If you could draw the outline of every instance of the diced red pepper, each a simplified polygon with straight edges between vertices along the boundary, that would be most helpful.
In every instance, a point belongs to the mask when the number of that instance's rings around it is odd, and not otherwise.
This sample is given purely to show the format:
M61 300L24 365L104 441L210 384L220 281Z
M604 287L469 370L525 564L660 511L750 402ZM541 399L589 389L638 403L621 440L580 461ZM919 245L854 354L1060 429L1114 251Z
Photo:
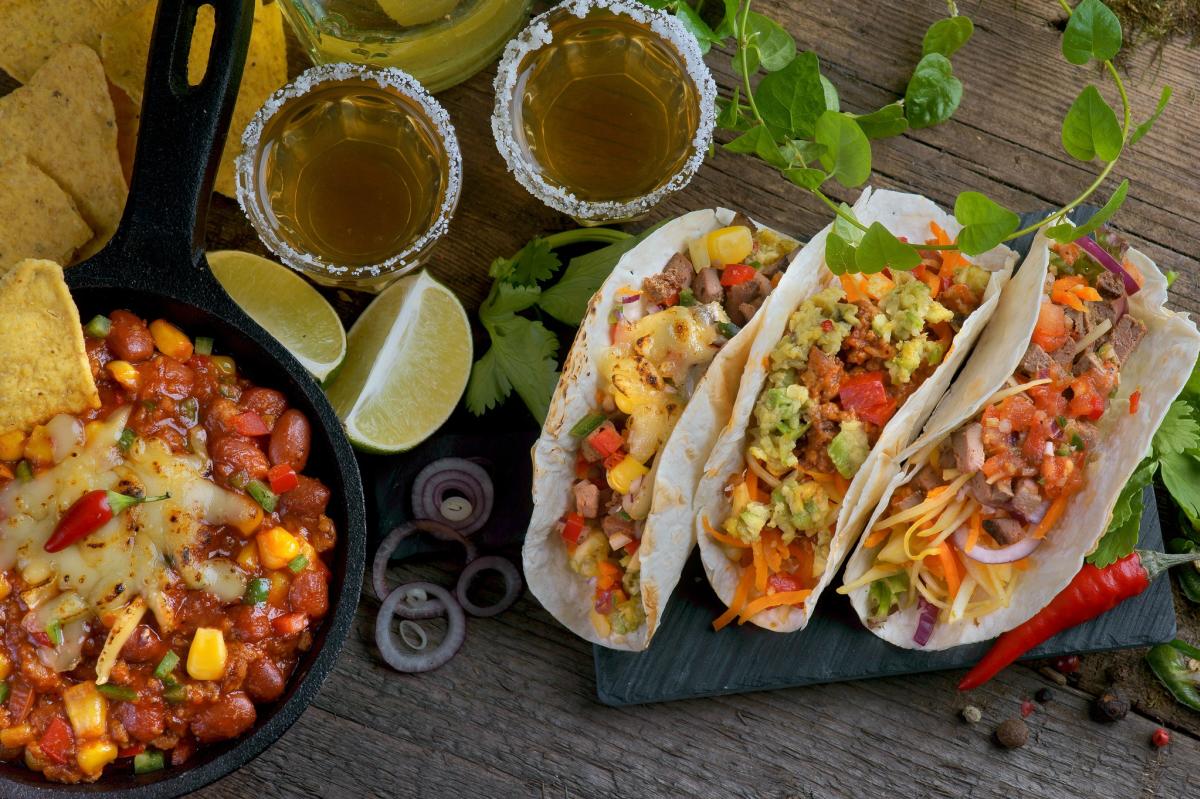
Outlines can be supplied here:
M826 319L821 321L821 327L822 331L827 332L832 332L834 329L834 323L830 319Z
M140 743L129 747L118 749L118 758L124 758L133 757L145 751L146 747L145 745Z
M561 533L564 540L572 546L577 546L586 528L584 518L578 513L572 512L566 514L564 518L564 526Z
M231 421L231 425L236 432L245 436L251 437L268 435L270 431L265 422L259 414L253 411L246 411L233 417Z
M626 454L623 450L618 449L618 450L604 458L603 465L606 470L611 470L617 467L620 463L624 461Z
M619 584L621 579L621 568L612 562L607 560L603 560L598 563L597 588L601 590L609 589Z
M1129 398L1129 414L1136 414L1138 411L1140 403L1141 392L1140 389L1133 391Z
M574 471L575 477L577 480L586 478L590 469L591 465L582 453L577 454Z
M887 423L896 410L896 404L894 400L888 400L885 404L859 410L857 415L863 420L881 427Z
M290 491L298 486L298 476L294 468L288 463L281 463L269 469L267 475L271 491L278 495Z
M306 613L302 611L298 611L279 616L272 620L272 626L276 633L280 635L287 636L297 634L303 631L308 626L308 617Z
M884 425L895 410L895 401L888 397L883 381L883 373L877 371L854 374L843 379L839 388L839 398L844 409L855 413L859 418L877 425Z
M640 546L640 539L634 539L626 544L623 548L627 555L631 556L636 553Z
M665 307L670 307L678 305L680 296L678 292L666 298L662 305Z
M720 284L726 287L730 287L742 284L752 279L756 273L754 267L743 264L728 264L721 273Z
M44 647L52 647L52 643L48 635L44 632L40 631L32 632L31 636L38 645Z
M55 716L40 739L39 746L45 757L57 764L63 764L67 762L69 750L73 742L73 735L70 728L61 717Z
M602 458L606 458L618 451L624 443L620 435L612 424L606 422L587 436L586 441Z
M1103 416L1105 408L1104 397L1096 391L1092 383L1083 377L1073 382L1071 386L1074 395L1068 405L1068 411L1071 416L1096 421Z

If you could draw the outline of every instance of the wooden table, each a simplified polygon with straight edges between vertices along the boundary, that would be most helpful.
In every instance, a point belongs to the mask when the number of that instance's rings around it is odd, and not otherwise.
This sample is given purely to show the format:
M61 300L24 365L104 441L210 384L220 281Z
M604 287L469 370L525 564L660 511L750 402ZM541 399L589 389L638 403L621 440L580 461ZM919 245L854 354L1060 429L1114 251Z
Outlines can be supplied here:
M919 676L628 709L608 709L595 702L591 647L562 628L528 595L499 619L471 620L463 652L439 671L418 677L401 676L382 666L371 640L376 603L365 600L340 662L312 706L282 740L248 766L196 795L206 797L470 797L675 796L758 797L896 796L1179 797L1200 793L1200 715L1174 704L1147 672L1139 652L1087 657L1077 686L1059 688L1030 666L1011 668L973 697L985 715L978 726L962 722L954 674ZM921 192L947 206L961 189L979 189L1016 209L1029 210L1066 202L1091 179L1091 171L1066 157L1059 143L1059 123L1073 97L1094 72L1069 66L1059 55L1060 8L1051 0L959 1L978 26L974 40L953 59L966 93L953 122L876 145L874 185ZM1152 134L1118 165L1134 184L1117 224L1163 267L1181 273L1172 293L1175 307L1200 311L1200 171L1196 157L1200 50L1174 43L1160 51L1144 45L1128 63L1127 74L1138 119L1148 114L1164 81L1175 87L1175 100ZM570 227L572 222L529 197L506 172L491 136L492 69L439 96L454 118L463 150L466 183L451 235L435 253L429 269L474 307L488 291L487 264L496 256L512 254L535 234ZM849 111L873 109L901 96L925 27L945 10L941 0L812 0L802 3L763 0L756 5L785 23L802 48L815 48ZM829 221L826 209L757 163L719 151L685 190L654 211L649 222L718 203L737 208L799 237L809 237ZM209 220L209 246L265 252L234 202L217 196ZM1021 750L1002 752L989 742L995 724L1017 713L1022 699L1049 685L1055 699L1030 716L1031 741ZM1135 710L1123 722L1104 727L1087 719L1087 705L1114 680L1135 700ZM1200 613L1176 598L1182 635L1200 639ZM1170 748L1156 752L1147 741L1161 720L1174 731ZM722 86L733 85L725 56L709 56ZM363 301L340 295L338 307L351 310Z

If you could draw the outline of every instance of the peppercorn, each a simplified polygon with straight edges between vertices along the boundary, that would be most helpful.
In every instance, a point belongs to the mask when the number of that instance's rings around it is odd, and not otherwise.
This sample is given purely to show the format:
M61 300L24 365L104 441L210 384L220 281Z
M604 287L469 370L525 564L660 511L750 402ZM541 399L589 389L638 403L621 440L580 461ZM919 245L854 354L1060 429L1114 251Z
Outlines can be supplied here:
M1027 699L1024 699L1021 704L1020 709L1020 714L1022 718L1026 718L1034 712L1035 706L1033 702Z
M1044 705L1053 700L1053 692L1047 688L1043 688L1036 692L1035 697L1036 701Z
M1153 733L1151 737L1151 742L1154 747L1159 748L1165 747L1170 741L1170 734L1165 728L1159 727Z
M1002 722L996 729L994 734L996 743L1002 747L1008 749L1022 747L1028 742L1029 730L1027 725L1022 719L1014 717Z
M982 713L980 709L973 705L966 705L961 712L962 718L968 723L975 724L981 721L982 717Z
M1056 659L1053 664L1055 669L1063 674L1072 674L1078 671L1080 666L1080 658L1076 655L1068 655Z
M1091 716L1096 721L1104 723L1112 723L1123 719L1127 714L1130 708L1130 702L1121 692L1114 688L1107 691L1100 696L1091 705Z

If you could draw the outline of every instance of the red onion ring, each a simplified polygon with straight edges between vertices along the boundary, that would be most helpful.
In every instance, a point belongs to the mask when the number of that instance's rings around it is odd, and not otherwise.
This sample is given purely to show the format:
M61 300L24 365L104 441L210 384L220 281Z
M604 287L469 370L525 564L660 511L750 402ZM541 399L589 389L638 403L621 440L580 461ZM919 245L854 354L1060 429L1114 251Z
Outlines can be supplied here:
M377 598L383 600L391 594L387 585L386 574L391 556L401 542L417 532L426 532L443 541L460 543L465 551L465 560L468 564L475 559L477 552L474 544L460 532L449 526L429 519L418 519L401 525L390 532L380 544L375 556L372 567L372 587ZM412 612L431 612L430 601L407 608ZM433 617L441 614L435 613L431 616L401 614L402 618L420 619Z
M1086 235L1074 241L1102 266L1109 271L1114 273L1121 277L1127 295L1133 295L1139 291L1140 287L1132 275L1109 253L1095 241Z
M412 582L397 587L384 601L376 618L375 629L375 640L385 662L395 670L405 673L426 672L437 668L449 661L457 652L465 639L466 631L465 614L452 595L440 586L425 582ZM391 620L397 607L410 590L421 589L431 594L443 609L448 623L446 634L440 644L432 650L414 653L402 651L397 645L391 629Z
M521 592L522 584L521 576L513 563L507 559L499 556L490 555L477 558L467 565L459 576L455 591L455 595L460 605L467 613L477 617L489 617L497 615L513 605ZM505 593L500 600L490 606L480 606L471 601L468 595L468 590L475 577L482 571L493 571L501 575L504 581Z
M916 629L913 636L913 642L919 647L925 647L932 634L938 614L938 610L936 606L929 602L922 596L918 595L917 599L920 613Z
M433 461L421 470L415 478L412 491L413 514L415 518L435 520L454 528L464 535L468 535L480 529L491 515L494 502L494 485L487 472L478 464L463 458L448 457ZM447 519L442 511L442 504L450 490L462 494L471 505L471 513L462 520Z
M625 295L620 299L623 304L628 304L636 302L642 297L640 293L631 294Z
M995 549L984 547L977 543L969 552L966 548L968 533L966 526L960 526L953 535L954 541L960 552L978 562L986 564L1001 564L1014 562L1027 556L1039 547L1043 540L1030 536L1006 547Z

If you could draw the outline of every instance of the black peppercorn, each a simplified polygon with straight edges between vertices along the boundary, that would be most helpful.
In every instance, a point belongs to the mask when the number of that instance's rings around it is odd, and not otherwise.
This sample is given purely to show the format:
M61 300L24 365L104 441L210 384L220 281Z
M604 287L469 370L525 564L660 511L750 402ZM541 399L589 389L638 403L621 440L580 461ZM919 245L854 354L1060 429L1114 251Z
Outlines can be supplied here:
M1051 701L1053 698L1053 692L1047 688L1043 688L1036 692L1035 697L1036 701L1044 705Z
M1010 718L999 725L995 731L995 739L997 744L1007 749L1022 747L1028 742L1029 730L1027 725L1021 718Z
M1106 723L1112 723L1123 719L1127 714L1130 708L1130 702L1122 693L1115 689L1110 689L1097 698L1091 706L1091 716L1096 721Z

